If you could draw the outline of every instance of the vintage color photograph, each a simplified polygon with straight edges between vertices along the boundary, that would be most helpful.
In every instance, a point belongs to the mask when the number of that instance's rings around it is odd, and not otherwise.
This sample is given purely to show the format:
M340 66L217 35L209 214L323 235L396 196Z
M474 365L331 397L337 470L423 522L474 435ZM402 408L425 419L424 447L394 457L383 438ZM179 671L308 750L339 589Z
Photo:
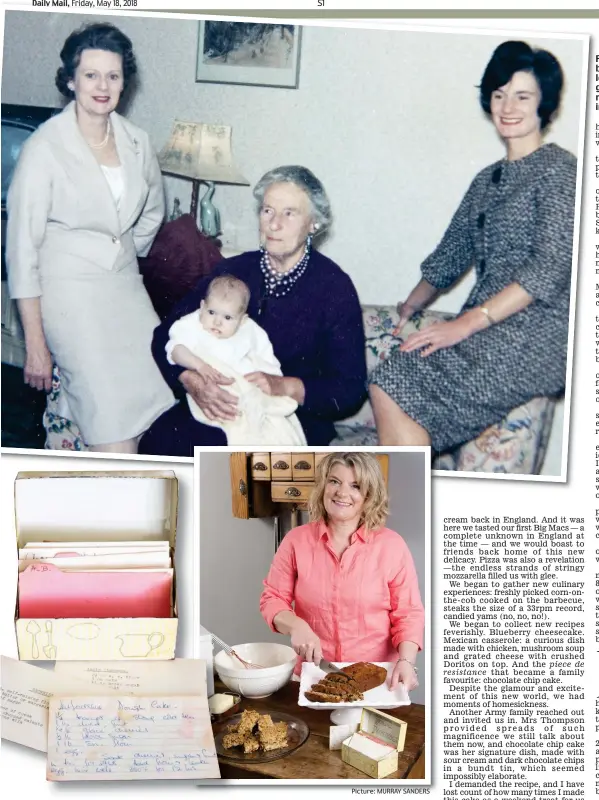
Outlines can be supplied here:
M2 447L192 459L194 446L432 446L434 469L448 474L495 475L565 481L581 164L588 37L433 28L392 29L302 26L301 82L297 88L209 83L195 81L199 20L186 18L63 14L12 10L6 12L2 84L3 172ZM236 69L223 59L258 60L300 32L282 23L267 27L219 39L206 51L222 71ZM279 67L243 65L239 70L278 73ZM176 40L176 53L162 45Z

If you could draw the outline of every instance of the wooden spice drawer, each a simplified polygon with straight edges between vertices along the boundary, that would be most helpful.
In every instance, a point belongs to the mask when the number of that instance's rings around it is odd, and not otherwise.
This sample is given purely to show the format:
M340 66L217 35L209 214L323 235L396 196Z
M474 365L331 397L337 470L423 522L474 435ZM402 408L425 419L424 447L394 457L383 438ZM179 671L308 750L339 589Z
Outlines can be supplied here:
M271 484L271 499L275 502L306 503L310 496L314 486L313 482L273 482Z
M271 453L267 452L263 452L259 453L253 453L250 455L252 476L253 480L271 480Z
M313 481L315 476L315 453L284 453L257 452L250 454L252 478L260 481L274 480Z
M313 481L315 476L315 453L297 453L292 455L292 479L295 481L301 481L306 480Z
M271 453L271 472L273 480L292 480L292 453Z

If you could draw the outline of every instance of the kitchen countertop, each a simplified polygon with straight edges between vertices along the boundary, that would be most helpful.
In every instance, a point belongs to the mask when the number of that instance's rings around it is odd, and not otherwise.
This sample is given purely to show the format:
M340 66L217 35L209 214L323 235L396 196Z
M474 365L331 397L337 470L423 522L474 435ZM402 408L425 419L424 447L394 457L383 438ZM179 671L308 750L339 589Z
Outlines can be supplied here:
M316 710L297 705L299 682L290 682L271 696L260 700L242 699L240 710L255 709L262 714L276 711L286 713L304 721L309 727L310 735L305 743L298 749L284 758L261 764L233 762L219 757L221 778L288 779L312 779L369 780L367 775L342 761L341 750L329 751L330 710ZM424 778L425 706L413 704L384 712L407 722L408 726L404 750L399 755L398 770L384 779ZM216 680L215 691L227 691L226 687ZM228 724L226 720L214 728L215 733Z

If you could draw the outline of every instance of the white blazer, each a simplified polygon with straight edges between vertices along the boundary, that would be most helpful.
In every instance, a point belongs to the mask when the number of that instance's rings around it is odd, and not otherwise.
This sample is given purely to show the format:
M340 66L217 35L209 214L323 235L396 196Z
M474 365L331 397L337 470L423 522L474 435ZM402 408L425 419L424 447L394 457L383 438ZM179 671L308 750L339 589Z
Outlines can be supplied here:
M118 212L107 181L80 131L75 114L75 103L71 102L63 111L39 127L24 144L9 190L7 202L8 214L6 252L10 295L14 298L35 297L41 294L41 279L45 275L62 274L66 266L63 261L65 255L79 256L105 270L121 270L137 256L146 254L163 219L165 210L162 177L147 134L115 112L110 115L117 148L123 169L125 189Z

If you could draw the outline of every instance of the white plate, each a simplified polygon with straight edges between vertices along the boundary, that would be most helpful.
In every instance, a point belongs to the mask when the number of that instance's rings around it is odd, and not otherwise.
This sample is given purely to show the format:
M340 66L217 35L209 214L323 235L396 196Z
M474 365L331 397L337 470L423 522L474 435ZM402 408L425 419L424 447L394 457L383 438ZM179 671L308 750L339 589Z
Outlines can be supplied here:
M387 681L379 686L364 692L364 700L358 701L334 703L327 703L313 702L306 699L305 692L310 691L311 687L327 674L312 662L303 662L301 672L298 705L316 709L329 710L351 707L356 708L368 706L380 709L390 709L411 704L408 693L405 687L401 682L393 692L387 686L395 663L385 662L370 662L387 669ZM342 668L354 662L335 662L335 666Z

